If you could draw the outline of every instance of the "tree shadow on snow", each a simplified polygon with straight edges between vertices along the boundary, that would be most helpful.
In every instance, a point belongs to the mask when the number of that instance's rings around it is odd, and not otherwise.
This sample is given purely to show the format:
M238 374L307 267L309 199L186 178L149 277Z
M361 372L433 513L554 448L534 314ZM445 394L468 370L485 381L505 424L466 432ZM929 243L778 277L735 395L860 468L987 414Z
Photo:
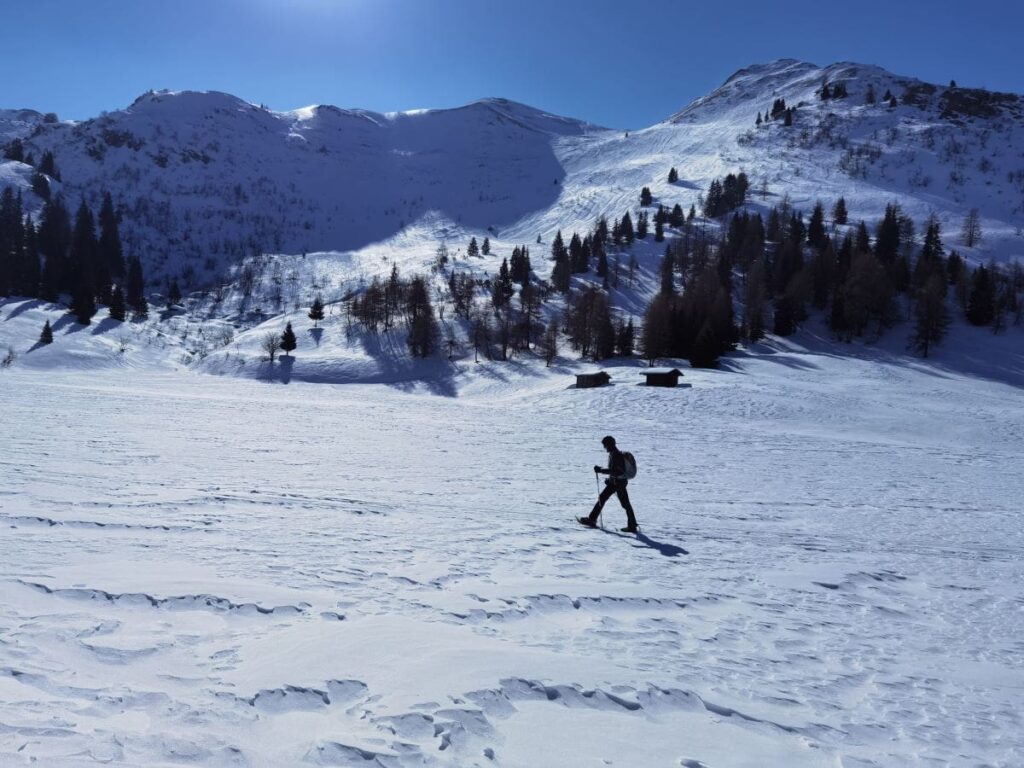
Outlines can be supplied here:
M110 317L106 317L93 326L92 335L100 335L121 325L122 322Z
M47 302L34 299L29 299L16 304L12 310L3 318L5 321L12 319L25 312L32 309L39 308L47 306ZM15 304L15 302L4 302L1 306L5 307L9 304Z
M61 330L67 328L67 333L73 333L81 331L87 327L79 323L73 314L70 313L63 315L51 324L51 329L55 334Z
M314 328L308 329L308 334L312 337L314 341L316 346L319 347L324 330L323 328Z

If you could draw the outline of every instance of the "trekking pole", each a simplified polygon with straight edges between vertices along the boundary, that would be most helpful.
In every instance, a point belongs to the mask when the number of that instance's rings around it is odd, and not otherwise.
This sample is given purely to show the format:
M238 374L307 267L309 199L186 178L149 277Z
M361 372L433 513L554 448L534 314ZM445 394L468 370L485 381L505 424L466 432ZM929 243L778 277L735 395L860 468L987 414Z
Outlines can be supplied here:
M596 488L600 496L600 486L599 475L597 471L594 471ZM599 513L599 526L603 531L603 508Z

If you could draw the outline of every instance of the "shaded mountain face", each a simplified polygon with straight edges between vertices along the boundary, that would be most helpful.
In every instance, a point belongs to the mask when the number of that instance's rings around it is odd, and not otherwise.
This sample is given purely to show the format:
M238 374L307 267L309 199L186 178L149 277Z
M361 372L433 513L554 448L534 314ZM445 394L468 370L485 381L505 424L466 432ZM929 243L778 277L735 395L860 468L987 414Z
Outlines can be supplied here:
M352 249L386 238L431 211L473 229L503 226L555 201L564 174L552 148L554 139L581 134L590 126L503 100L486 100L453 110L427 110L389 115L319 106L279 114L221 93L147 93L124 110L80 123L37 124L24 142L38 156L47 149L55 154L66 194L75 206L81 196L96 206L104 190L110 190L119 204L127 248L145 255L153 272L191 265L197 272L215 272L222 264L258 250L297 252L323 248Z
M55 187L75 206L81 197L97 207L104 189L112 193L120 213L126 249L142 256L151 276L185 273L194 285L215 281L244 256L261 251L352 250L390 238L423 219L452 223L449 232L491 234L526 242L565 229L587 229L599 215L618 216L637 205L640 187L650 186L657 202L694 204L713 178L744 169L768 206L785 195L808 212L816 199L846 198L853 217L875 222L888 202L896 200L917 220L935 213L949 232L968 208L980 208L988 232L989 256L1024 254L1014 223L1024 220L1024 104L1018 95L930 84L867 65L840 63L824 67L789 59L742 68L720 87L659 124L636 132L611 131L500 99L479 101L461 108L384 114L322 106L277 113L218 92L150 92L125 109L74 125L26 110L0 112L0 136L21 138L34 157L53 151L64 183ZM31 204L30 168L10 162L0 165L0 182L20 187ZM767 115L779 99L794 111L788 127L780 114L758 127L754 120ZM670 186L665 177L674 165L681 179Z

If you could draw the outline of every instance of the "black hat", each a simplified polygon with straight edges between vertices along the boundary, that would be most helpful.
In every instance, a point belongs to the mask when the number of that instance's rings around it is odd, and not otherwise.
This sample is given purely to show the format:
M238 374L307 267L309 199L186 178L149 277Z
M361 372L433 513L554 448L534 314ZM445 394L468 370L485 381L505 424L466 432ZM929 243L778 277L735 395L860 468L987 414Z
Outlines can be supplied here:
M602 440L602 445L606 446L611 445L615 445L616 442L614 437L607 435Z

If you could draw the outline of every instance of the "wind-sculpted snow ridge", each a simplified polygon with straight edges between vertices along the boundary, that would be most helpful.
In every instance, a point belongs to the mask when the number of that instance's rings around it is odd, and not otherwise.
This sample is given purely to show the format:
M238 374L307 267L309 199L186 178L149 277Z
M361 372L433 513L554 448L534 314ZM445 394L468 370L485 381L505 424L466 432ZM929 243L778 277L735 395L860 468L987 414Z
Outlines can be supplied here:
M738 359L734 372L688 370L689 390L657 390L635 386L569 390L566 370L552 370L438 398L387 387L268 386L264 383L175 372L94 373L6 371L0 392L2 471L11 479L0 492L0 764L273 767L303 765L453 768L616 765L709 767L908 768L923 762L1016 768L1024 757L1022 715L1021 476L1006 470L1024 460L1024 407L1018 387L961 374L895 364L886 356L847 357L789 350ZM642 528L638 537L618 534L622 513L612 504L604 510L607 530L584 530L571 519L594 501L592 465L601 460L600 437L610 432L642 459L642 474L629 486ZM105 528L46 522L84 520L134 524Z
M237 603L222 597L207 594L158 597L144 593L111 593L100 589L86 588L52 588L43 584L26 581L20 581L22 585L49 595L75 600L92 601L105 601L112 604L126 607L139 606L170 610L207 610L219 613L236 613L242 615L255 615L276 616L302 613L310 606L306 605L265 607L254 603Z

